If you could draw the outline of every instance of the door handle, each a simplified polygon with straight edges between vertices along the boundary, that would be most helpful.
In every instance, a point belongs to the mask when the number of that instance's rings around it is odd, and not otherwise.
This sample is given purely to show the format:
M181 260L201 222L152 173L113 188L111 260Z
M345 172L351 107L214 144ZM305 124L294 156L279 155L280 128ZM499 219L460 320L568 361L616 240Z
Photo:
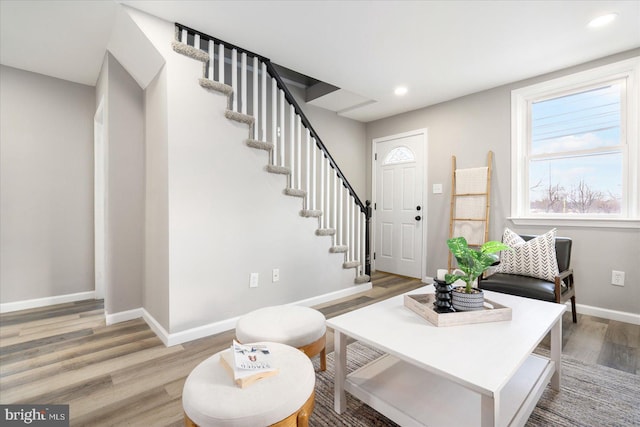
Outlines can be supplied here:
M420 221L421 219L421 215L420 217L419 215L415 217L416 222L417 221Z

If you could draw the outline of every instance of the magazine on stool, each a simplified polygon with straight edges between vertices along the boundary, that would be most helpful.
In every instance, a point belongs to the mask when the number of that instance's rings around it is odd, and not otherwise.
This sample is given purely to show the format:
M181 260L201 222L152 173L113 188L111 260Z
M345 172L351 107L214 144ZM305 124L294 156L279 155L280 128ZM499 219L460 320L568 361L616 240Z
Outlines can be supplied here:
M278 374L278 369L273 367L272 356L267 346L262 344L250 344L244 345L239 343L234 340L230 349L222 353L220 357L220 361L230 373L236 384L242 388L244 388L261 379Z

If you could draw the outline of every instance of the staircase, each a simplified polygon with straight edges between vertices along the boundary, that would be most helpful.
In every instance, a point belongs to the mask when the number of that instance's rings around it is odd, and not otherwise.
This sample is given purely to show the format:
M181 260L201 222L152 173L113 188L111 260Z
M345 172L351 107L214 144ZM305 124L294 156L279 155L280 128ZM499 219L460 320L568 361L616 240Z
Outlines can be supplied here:
M250 147L271 153L265 170L270 173L287 175L287 186L283 192L287 196L300 198L302 202L301 216L318 220L317 236L332 238L330 253L344 253L343 268L355 270L355 284L370 282L370 268L368 243L370 210L369 206L362 203L313 128L269 59L176 23L176 39L173 43L173 50L203 63L203 75L198 82L204 89L218 92L227 96L228 104L225 114L226 118L248 125L249 135L245 142Z

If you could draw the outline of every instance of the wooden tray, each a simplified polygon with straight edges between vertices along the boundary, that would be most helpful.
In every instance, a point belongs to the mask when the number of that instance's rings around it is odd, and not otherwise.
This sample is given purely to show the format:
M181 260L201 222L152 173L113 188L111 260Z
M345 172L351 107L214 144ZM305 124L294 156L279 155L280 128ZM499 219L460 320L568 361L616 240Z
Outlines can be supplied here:
M436 326L451 326L490 322L511 320L512 316L512 309L492 301L485 299L485 303L491 304L494 308L489 308L485 306L484 310L470 311L464 311L448 313L439 313L434 310L433 302L435 301L435 294L414 294L404 296L404 305Z

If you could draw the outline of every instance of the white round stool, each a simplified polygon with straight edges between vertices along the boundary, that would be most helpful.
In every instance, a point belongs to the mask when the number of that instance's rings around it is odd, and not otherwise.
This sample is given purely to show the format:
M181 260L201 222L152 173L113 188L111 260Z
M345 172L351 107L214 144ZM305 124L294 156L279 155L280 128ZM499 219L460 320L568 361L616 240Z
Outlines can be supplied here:
M241 388L236 385L230 373L221 363L220 356L225 351L217 353L200 363L188 376L183 389L182 399L186 426L214 427L302 426L306 427L314 405L315 372L310 359L297 349L283 344L266 342L272 356L272 364L280 370L276 375L258 380L245 388Z
M286 344L297 348L305 353L310 358L320 354L320 370L326 370L326 320L324 315L317 310L308 307L288 305L266 307L255 310L241 317L237 322L235 332L237 340L242 343L250 343L262 341L268 341Z

